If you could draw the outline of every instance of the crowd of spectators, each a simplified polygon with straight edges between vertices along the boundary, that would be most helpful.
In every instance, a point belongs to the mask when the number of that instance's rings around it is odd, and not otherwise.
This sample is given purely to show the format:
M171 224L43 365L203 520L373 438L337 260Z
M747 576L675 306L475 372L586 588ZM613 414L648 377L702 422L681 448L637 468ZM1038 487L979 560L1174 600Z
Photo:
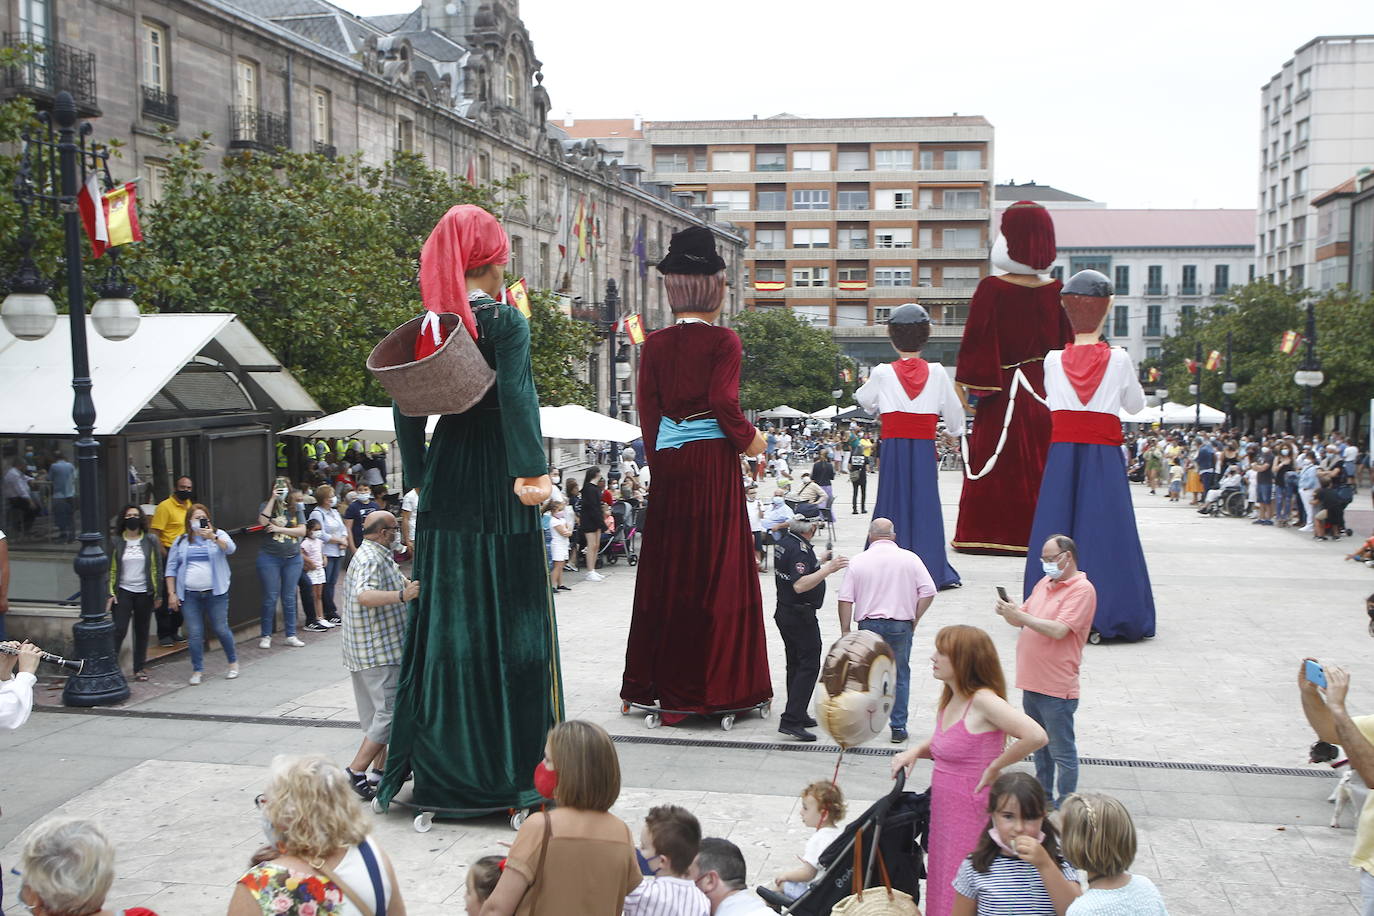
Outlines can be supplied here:
M1130 478L1148 487L1150 493L1181 503L1184 497L1203 514L1240 514L1260 526L1292 527L1319 540L1337 540L1355 533L1346 522L1345 510L1354 500L1361 479L1369 486L1369 458L1353 440L1338 432L1304 438L1285 433L1224 431L1214 433L1174 430L1143 433L1123 444Z

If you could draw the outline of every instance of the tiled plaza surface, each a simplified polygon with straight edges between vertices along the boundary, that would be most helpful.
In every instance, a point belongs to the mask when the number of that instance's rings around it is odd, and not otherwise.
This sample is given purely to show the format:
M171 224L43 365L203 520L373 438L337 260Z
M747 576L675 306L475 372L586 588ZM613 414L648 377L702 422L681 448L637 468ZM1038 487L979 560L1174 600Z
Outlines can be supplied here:
M1080 752L1098 762L1082 769L1081 788L1115 793L1131 808L1143 836L1135 870L1157 880L1173 913L1339 913L1357 910L1357 876L1346 864L1353 834L1349 812L1341 829L1329 828L1331 778L1257 769L1304 770L1310 736L1294 689L1299 658L1310 654L1352 670L1352 710L1374 710L1374 671L1362 600L1374 587L1374 570L1341 560L1353 543L1318 543L1296 533L1229 519L1210 519L1135 487L1135 503L1159 609L1158 636L1147 642L1087 647L1078 728ZM40 711L18 732L0 734L0 867L15 866L25 827L54 810L98 816L118 841L120 852L112 906L147 905L165 916L223 913L234 881L262 839L253 802L275 753L321 752L345 763L358 743L351 692L341 665L337 633L305 635L308 647L259 651L247 632L239 646L244 677L224 681L222 654L207 652L207 682L184 687L190 666L184 655L160 663L121 715ZM728 733L709 720L649 731L641 715L621 716L617 690L636 572L622 562L599 584L568 576L573 591L559 594L559 617L568 715L598 721L623 740L619 745L625 788L616 811L634 826L653 803L674 802L695 810L708 834L729 836L746 852L751 881L762 882L793 862L805 839L795 795L809 781L831 775L834 753L787 748L774 719L742 714ZM415 833L410 816L397 811L376 818L376 834L395 861L412 914L460 913L466 863L512 838L504 818L435 822L429 833ZM926 661L934 632L947 623L975 623L991 631L1011 674L1016 633L991 611L995 585L1017 590L1022 561L953 555L965 588L941 593L918 632L913 651L911 733L928 734L938 691ZM886 753L847 756L839 776L855 813L890 786ZM847 482L837 488L837 550L858 550L868 518L850 514ZM781 701L781 643L771 622L772 575L762 577L775 691ZM947 531L953 526L960 482L956 473L941 474ZM833 579L821 620L824 641L838 636ZM5 887L4 912L21 912L12 877ZM928 763L910 781L918 789L929 783ZM40 703L59 703L57 691L41 689ZM1169 768L1129 765L1135 762L1186 764Z

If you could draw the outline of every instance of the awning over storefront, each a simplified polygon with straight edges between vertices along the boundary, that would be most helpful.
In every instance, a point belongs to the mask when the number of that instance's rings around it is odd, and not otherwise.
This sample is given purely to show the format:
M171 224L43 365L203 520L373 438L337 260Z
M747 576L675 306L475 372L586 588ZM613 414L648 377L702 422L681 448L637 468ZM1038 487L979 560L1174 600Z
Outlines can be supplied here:
M276 359L233 314L153 314L142 316L137 333L124 341L108 341L88 327L87 340L97 418L95 432L99 436L118 435L133 418L151 405L176 402L173 381L193 363L235 374L252 390L243 395L244 403L260 410L275 409L285 413L307 414L320 412L320 407ZM19 341L0 326L0 390L5 391L5 407L0 413L0 433L24 436L72 436L72 369L69 318L62 314L49 334L38 341Z

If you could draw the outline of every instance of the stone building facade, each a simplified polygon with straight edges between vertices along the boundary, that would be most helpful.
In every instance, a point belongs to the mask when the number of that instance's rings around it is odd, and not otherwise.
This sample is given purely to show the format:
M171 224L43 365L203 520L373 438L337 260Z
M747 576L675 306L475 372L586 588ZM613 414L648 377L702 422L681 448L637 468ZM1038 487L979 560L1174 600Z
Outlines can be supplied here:
M61 88L74 92L83 115L95 118L95 139L124 142L119 179L138 173L144 198L158 198L165 173L164 129L181 139L208 131L223 152L284 148L334 157L360 153L365 164L381 166L398 150L419 152L431 166L481 182L523 176L522 200L509 200L502 215L512 243L511 270L536 287L564 293L574 316L609 326L618 316L641 311L650 330L668 322L665 298L655 272L643 269L661 254L671 233L694 223L712 226L730 270L729 313L743 302L743 240L734 229L664 186L642 182L642 170L622 167L593 141L575 139L547 120L551 98L516 0L426 0L409 14L359 17L322 0L2 0L0 30L9 44L24 41L42 49L34 62L5 73L0 93L27 95L46 105ZM609 340L587 366L602 409L611 408L616 343ZM586 260L579 258L571 229L579 209L587 214L591 242ZM605 309L607 282L614 280L621 305L614 316Z

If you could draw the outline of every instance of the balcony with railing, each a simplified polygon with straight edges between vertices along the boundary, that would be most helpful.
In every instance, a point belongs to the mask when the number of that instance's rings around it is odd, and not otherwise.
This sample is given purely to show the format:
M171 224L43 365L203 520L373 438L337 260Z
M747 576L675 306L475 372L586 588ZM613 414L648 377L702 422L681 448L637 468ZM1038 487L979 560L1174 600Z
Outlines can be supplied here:
M141 110L144 117L175 124L179 121L179 109L177 96L157 86L142 85L142 97Z
M284 118L260 109L231 107L229 111L231 124L229 149L246 149L269 152L279 148L289 148L289 139Z
M1 40L5 48L25 48L30 54L29 59L3 69L3 82L0 86L0 97L24 96L34 99L41 108L50 106L59 92L66 91L73 95L80 117L95 117L101 114L97 103L95 54L63 43L34 37L25 33L4 33Z
M1200 284L1195 283L1193 284L1184 284L1180 285L1178 295L1186 297L1194 297L1204 295L1204 287Z
M1144 295L1148 297L1162 297L1168 295L1168 284L1151 284L1147 283L1144 289Z
M1229 283L1214 283L1212 287L1212 295L1217 296L1222 296L1227 294L1233 285Z

